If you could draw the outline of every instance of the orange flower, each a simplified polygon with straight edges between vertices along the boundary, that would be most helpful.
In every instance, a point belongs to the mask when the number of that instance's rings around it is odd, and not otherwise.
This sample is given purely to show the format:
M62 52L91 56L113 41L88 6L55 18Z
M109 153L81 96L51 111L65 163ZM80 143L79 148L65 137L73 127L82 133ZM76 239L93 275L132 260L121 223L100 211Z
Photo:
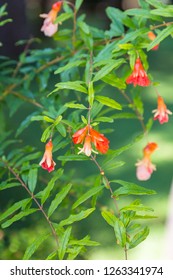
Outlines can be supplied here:
M169 110L168 111L166 104L164 102L163 98L160 96L158 96L157 103L158 101L158 105L157 109L156 109L152 111L154 114L154 120L157 120L157 118L160 123L161 124L166 123L164 122L168 122L169 119L168 114L172 115L171 114L173 113Z
M45 152L42 159L39 164L41 167L42 165L42 168L47 170L48 172L52 172L54 170L54 166L57 164L53 161L52 156L52 152L53 146L51 138L48 143L45 146Z
M105 153L106 153L109 148L109 140L102 134L101 134L97 131L91 128L90 129L90 133L92 140L92 141L94 144L97 150L104 154Z
M128 84L132 84L131 83L135 86L137 85L141 86L145 87L143 86L148 86L150 85L150 81L148 77L146 72L145 71L141 62L140 58L137 58L135 63L133 72L132 73L126 80L127 85Z
M82 144L85 138L88 128L88 126L85 127L79 130L75 133L74 133L72 137L73 139L74 144Z
M148 37L152 42L156 37L156 35L151 31L149 31L148 33ZM155 46L151 49L154 50L158 50L159 46L159 44Z
M84 141L84 143L83 148L80 148L80 150L79 154L82 153L83 153L88 156L90 156L92 152L98 153L92 149L92 142L98 151L102 153L106 153L109 148L109 141L104 135L93 129L92 128L91 126L87 125L87 126L77 131L72 137L74 144L83 144Z
M156 170L156 166L152 164L150 157L152 153L156 150L158 146L157 143L151 142L144 147L143 152L144 155L142 160L138 161L136 164L137 168L136 171L136 175L138 179L143 181L148 180L151 176L152 172Z
M52 5L52 8L48 14L40 14L40 17L45 18L45 19L41 28L41 31L43 31L45 35L46 36L50 37L54 35L57 32L58 28L58 24L54 23L55 20L59 11L60 11L63 1L58 1Z

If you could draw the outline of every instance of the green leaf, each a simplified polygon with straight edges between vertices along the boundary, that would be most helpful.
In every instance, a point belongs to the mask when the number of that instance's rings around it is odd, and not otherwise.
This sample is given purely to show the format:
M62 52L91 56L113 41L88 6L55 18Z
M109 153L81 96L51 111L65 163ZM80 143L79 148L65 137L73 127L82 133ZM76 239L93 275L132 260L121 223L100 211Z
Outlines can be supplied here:
M82 109L87 109L87 107L82 104L75 103L73 102L68 102L70 103L66 103L65 106L69 108Z
M87 160L91 159L84 155L68 155L66 156L60 156L59 155L58 160L63 161L79 161Z
M129 9L125 11L125 14L132 16L143 18L147 18L155 20L155 21L160 20L161 20L160 17L155 16L150 13L150 11L143 9L139 9L135 8L133 9Z
M109 211L105 210L101 212L102 217L103 217L108 224L114 228L115 224L116 220L117 222L117 217L112 213Z
M81 204L91 197L98 193L99 192L105 187L103 186L97 186L99 187L95 187L91 189L88 191L83 195L73 204L72 209L74 209Z
M1 228L6 228L8 227L15 222L22 219L22 218L27 216L39 210L37 209L28 209L25 211L23 211L18 214L17 214L12 218L7 221L1 225L3 227Z
M32 169L30 169L28 176L28 186L31 192L33 193L35 189L37 182L37 177L38 169L36 168Z
M102 69L98 71L95 76L93 80L93 82L97 81L101 79L111 72L113 69L117 69L119 67L124 63L125 63L125 60L123 59L118 59L116 60L101 68Z
M71 240L69 243L69 245L73 245L84 246L96 246L100 245L98 242L90 240L90 235L89 237L88 235L83 238L84 239L78 240Z
M101 80L110 85L119 89L125 89L126 87L126 85L123 80L117 77L113 74L109 74L105 76L104 76Z
M114 191L113 195L117 197L119 196L130 195L150 195L155 194L157 193L153 190L148 189L137 185L133 183L128 182L120 180L114 180L110 182L114 182L123 186L119 188L115 191Z
M142 202L138 199L136 200L129 205L126 206L120 209L120 211L125 211L129 210L136 211L154 211L151 207L147 207L140 203Z
M58 255L60 260L63 260L64 256L66 252L70 237L72 228L70 227L68 227L65 231L63 235L62 237L61 235L59 242Z
M76 10L77 12L80 8L83 2L83 0L76 0L75 5Z
M57 170L53 177L49 182L45 189L42 191L41 200L41 204L43 205L49 196L52 190L53 189L56 182L63 174L63 169L61 168Z
M55 120L53 125L56 126L59 124L62 119L62 116L60 114Z
M146 227L135 235L130 241L129 245L129 249L131 249L135 247L140 244L140 243L146 239L149 233L149 229L146 225Z
M56 18L55 23L63 23L61 22L65 21L70 18L74 16L73 15L72 13L62 13L61 15Z
M56 127L57 131L64 137L66 137L66 133L67 135L66 130L66 129L64 125L61 123L59 123Z
M77 91L82 92L87 94L87 90L84 86L80 85L84 82L80 81L77 81L73 82L62 82L55 85L56 89L51 93L56 92L60 90L67 89Z
M108 117L99 117L97 118L93 121L98 122L104 122L113 123L114 121L112 118Z
M80 21L79 20L78 25L83 32L88 35L90 34L90 31L89 26L84 22Z
M12 183L8 183L5 181L1 183L0 186L0 191L3 190L10 188L17 187L17 186L21 186L21 183L16 182Z
M118 219L115 221L114 230L117 241L117 244L121 246L122 247L124 247L126 243L126 230L124 225L122 221Z
M97 96L94 98L102 104L115 109L120 110L122 109L121 105L119 103L112 99L108 97L104 96Z
M82 220L88 217L95 209L96 208L89 208L91 209L83 210L79 213L77 214L72 215L74 214L70 215L67 219L61 221L59 225L62 226L72 224L75 222Z
M0 221L4 220L6 218L15 212L19 209L23 207L25 207L25 205L27 205L30 200L30 198L22 200L18 202L17 202L6 210L5 212L0 215Z
M83 60L78 60L80 61L75 61L67 63L66 65L58 68L54 73L57 74L68 70L74 67L78 67L79 65L84 64L85 61Z
M94 97L94 93L93 82L90 81L88 87L88 101L91 107L93 106Z
M113 35L116 36L122 35L124 32L124 27L122 21L124 17L124 16L123 12L116 8L111 7L107 7L109 8L106 8L106 12L107 16L111 19L112 23L111 26L111 30L109 31L113 31Z
M164 5L162 1L154 0L147 0L145 1L154 7L159 8L163 7L162 8L166 7L165 6L165 3Z
M52 125L48 126L44 131L41 137L41 142L46 142L48 138L51 138L52 131L53 127L53 123Z
M39 247L50 235L51 234L45 234L47 235L43 234L45 235L39 235L39 237L34 240L31 245L27 248L23 257L23 260L29 260L31 257Z
M72 184L70 183L62 189L56 196L54 200L52 201L48 211L48 217L50 217L60 204L67 195L70 190L72 186Z
M51 118L47 116L43 116L43 120L50 123L54 123L54 119Z
M147 49L147 51L151 50L153 47L157 45L167 37L173 33L173 25L170 25L168 26L159 33L156 37L149 45Z
M84 251L84 246L73 246L72 248L68 248L67 252L68 254L67 260L72 260L76 259L76 258L80 253Z

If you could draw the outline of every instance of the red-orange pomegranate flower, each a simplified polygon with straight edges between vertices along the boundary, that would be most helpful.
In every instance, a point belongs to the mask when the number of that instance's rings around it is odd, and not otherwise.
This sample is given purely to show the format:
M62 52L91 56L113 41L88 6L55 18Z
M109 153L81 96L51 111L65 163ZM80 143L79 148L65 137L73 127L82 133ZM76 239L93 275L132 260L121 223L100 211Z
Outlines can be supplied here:
M152 41L156 38L156 34L155 36L154 32L150 31L148 33L148 38ZM153 50L158 50L159 46L159 44L158 44L151 49Z
M157 143L151 142L147 144L143 150L143 155L144 155L142 160L137 162L136 164L137 168L136 171L136 175L138 179L139 180L144 181L150 179L152 173L156 170L156 166L152 164L150 157L152 153L156 150L158 146Z
M74 144L84 144L82 149L81 147L79 153L83 153L88 156L90 156L92 152L98 153L92 149L92 144L95 146L96 150L97 150L102 153L106 153L109 148L109 140L102 134L95 130L89 125L87 125L87 126L79 130L75 133L74 133L72 137Z
M134 69L131 75L126 79L126 83L129 84L133 84L134 86L138 85L141 86L145 87L143 86L148 86L150 85L150 81L145 70L144 69L142 64L140 58L137 58L134 66Z
M63 1L58 1L52 5L52 8L48 14L40 14L40 17L45 18L44 23L43 21L43 26L41 27L41 31L43 31L45 35L46 36L50 37L54 35L57 32L58 28L58 24L54 23L55 20L59 11L60 11Z
M168 116L169 114L171 115L172 113L169 109L168 111L166 104L164 102L163 98L160 96L159 95L157 101L158 105L157 109L156 109L152 111L154 114L154 120L157 120L157 118L161 125L162 124L168 122L169 118Z
M53 147L52 140L48 140L50 141L45 145L45 152L42 159L39 164L41 166L43 167L41 168L48 170L46 171L51 172L53 171L56 164L53 160L52 157L52 151Z

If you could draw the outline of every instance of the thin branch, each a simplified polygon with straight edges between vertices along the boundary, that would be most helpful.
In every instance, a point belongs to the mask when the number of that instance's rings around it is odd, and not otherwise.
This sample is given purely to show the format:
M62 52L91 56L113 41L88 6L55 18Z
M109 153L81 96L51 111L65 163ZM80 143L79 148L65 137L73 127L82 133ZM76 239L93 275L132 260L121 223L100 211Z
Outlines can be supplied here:
M112 197L117 213L119 217L120 213L117 201L113 193L113 191L110 185L110 183L106 175L105 174L104 170L103 170L98 162L95 157L91 154L91 156L90 156L92 160L95 164L99 170L101 175L102 175L104 179L106 182L107 187L109 190L111 194L111 199Z
M41 104L37 102L32 99L22 95L23 94L21 94L17 92L12 91L11 93L23 100L36 106L42 108L44 108Z
M22 84L23 84L23 82L27 80L28 79L29 79L30 74L26 74L18 83L14 83L14 84L8 86L4 92L3 92L1 97L0 95L0 101L2 101L9 93L10 95L12 91ZM64 56L60 56L62 57L57 57L54 59L46 63L34 71L35 74L37 74L41 72L50 66L55 64L60 61L64 59Z
M57 246L59 246L58 237L52 223L44 210L43 207L38 201L33 193L29 190L27 186L20 177L14 170L13 168L9 166L7 162L1 159L5 165L6 165L8 169L20 183L21 185L27 192L31 197L38 207L40 211L41 211L49 225L51 229L52 233L52 234L54 237L56 241Z

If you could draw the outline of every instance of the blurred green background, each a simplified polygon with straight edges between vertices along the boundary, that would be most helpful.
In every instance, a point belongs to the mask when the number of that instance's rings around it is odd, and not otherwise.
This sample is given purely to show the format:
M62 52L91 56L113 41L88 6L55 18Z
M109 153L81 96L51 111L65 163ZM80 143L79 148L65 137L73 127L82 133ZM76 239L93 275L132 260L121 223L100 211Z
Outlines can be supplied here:
M142 200L148 206L154 208L157 219L149 221L150 231L149 237L136 248L129 252L129 259L164 259L165 231L166 220L168 213L168 198L172 180L173 138L173 118L170 117L169 123L161 125L156 120L149 135L149 141L158 142L159 148L153 155L152 160L157 167L157 171L153 173L152 177L149 181L141 183L137 181L135 174L135 164L137 160L142 158L142 150L147 141L143 140L121 155L118 159L126 162L125 166L107 172L108 178L122 179L127 181L131 181L146 187L156 190L157 194L151 197L146 197ZM76 235L82 238L86 233L91 235L91 239L100 242L100 246L88 250L84 257L87 259L124 259L124 254L116 245L113 231L106 223L101 216L100 211L96 210L92 215L85 220L75 225ZM0 259L21 259L26 248L44 229L45 225L44 220L40 217L31 216L5 230L0 229ZM149 57L149 71L152 75L155 81L159 82L158 91L165 101L168 108L173 111L172 85L173 75L172 71L173 59L173 48L172 37L162 42L158 51L150 51L148 55ZM117 149L124 145L128 144L140 131L140 123L136 120L115 120L113 124L110 124L110 128L115 128L115 132L109 135L111 149ZM73 178L84 178L97 172L97 168L88 161L81 164L68 163L65 168L67 174L74 171ZM35 145L39 150L43 150L43 146L40 142L40 137L42 132L38 124L34 123L26 130L22 133L22 139L26 144ZM16 130L19 124L32 110L30 106L21 106L20 110L11 117L8 116L8 109L5 109L6 119L5 127L8 129ZM0 212L7 208L11 203L27 196L24 190L12 190L0 192ZM145 117L147 119L152 115L151 111L157 107L156 100L156 95L153 88L141 89L142 100L144 101ZM49 249L55 245L50 241L42 246L35 255L36 259L41 259L48 255ZM113 208L112 202L109 195L105 192L101 199L103 205L107 205ZM94 14L89 13L88 16L98 27L98 22L99 14L94 21ZM110 95L117 95L117 99L121 98L115 89L109 89ZM120 203L124 204L126 200L122 198ZM105 20L105 29L109 24ZM49 44L52 41L48 40L45 44ZM103 26L103 20L99 21ZM57 168L61 166L57 162Z

